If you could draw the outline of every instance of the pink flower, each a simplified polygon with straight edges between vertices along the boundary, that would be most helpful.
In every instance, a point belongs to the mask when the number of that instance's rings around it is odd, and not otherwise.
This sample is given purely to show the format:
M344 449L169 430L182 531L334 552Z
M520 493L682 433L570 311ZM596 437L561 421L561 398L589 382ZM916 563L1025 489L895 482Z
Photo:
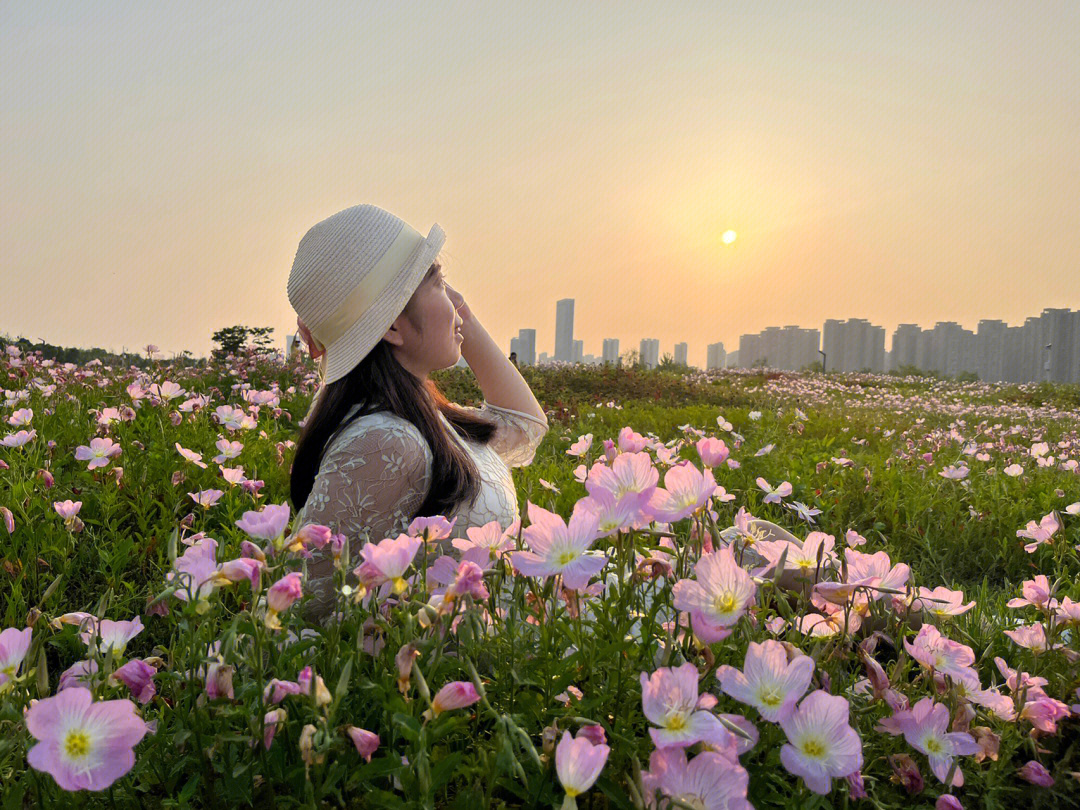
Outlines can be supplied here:
M927 755L931 769L941 782L946 783L955 756L975 754L979 749L979 745L970 734L963 732L948 733L949 711L945 705L934 702L932 698L927 697L922 699L898 719L898 723L908 743L917 750ZM963 786L964 780L961 769L957 765L951 786Z
M832 778L841 778L860 770L863 763L861 739L848 723L849 704L843 697L831 695L823 690L817 690L806 697L794 712L779 723L790 741L781 748L780 756L782 764L788 772L801 777L811 791L823 795L829 792Z
M656 488L660 476L647 452L622 453L616 457L609 467L600 462L594 463L585 482L585 486L590 495L595 495L598 489L607 489L617 501L628 495L633 495L641 505L647 504Z
M238 456L242 450L244 445L238 441L233 441L223 438L216 441L215 445L219 451L219 455L215 456L212 460L219 465Z
M703 464L708 467L716 467L724 463L729 455L729 450L723 440L712 437L706 437L699 440L696 444L696 449Z
M88 470L91 470L108 465L110 459L120 455L122 451L121 447L109 438L96 437L91 440L89 446L80 445L76 449L75 456L76 460L89 461Z
M179 442L175 442L175 448L185 459L195 464L201 468L206 469L208 465L202 461L202 454L182 447Z
M595 782L603 768L610 752L609 746L602 744L596 745L580 733L576 738L571 737L570 731L565 731L557 746L555 755L557 776L567 795L573 798L587 791Z
M597 539L608 537L618 531L633 529L642 518L644 505L636 494L630 492L617 500L611 491L597 486L595 493L577 501L573 511L587 511L596 517L598 534Z
M422 539L402 533L395 539L386 538L375 544L367 542L361 550L361 554L365 562L353 572L364 581L361 569L370 574L374 574L374 586L388 581L393 583L395 593L403 593L407 586L403 575L410 566L422 543Z
M90 690L77 685L59 692L55 696L41 700L26 710L25 719L28 732L39 741L27 752L27 761L34 769L51 774L61 788L68 791L105 789L130 770L135 762L133 748L147 732L147 725L136 713L135 705L129 700L111 700L94 702Z
M664 487L655 489L646 507L656 520L673 523L695 514L705 507L717 487L711 470L706 469L704 473L688 462L670 468L665 474Z
M78 515L82 505L82 501L73 502L69 499L62 502L58 501L53 503L54 510L67 522Z
M156 671L153 666L139 659L132 659L114 671L111 677L121 682L127 686L137 701L141 704L145 704L152 698L156 691L153 681Z
M380 739L378 735L372 732L353 726L347 726L346 732L356 748L359 754L368 762L370 762L372 755L378 747L380 743Z
M7 435L0 439L0 445L7 447L14 448L21 447L33 440L37 434L35 428L29 431L22 430Z
M952 465L947 465L941 472L937 473L942 477L953 480L957 480L965 478L969 473L970 471L968 467L961 464L959 467Z
M304 596L300 572L290 572L269 587L267 594L267 603L270 610L279 613L289 609L295 601Z
M1049 787L1054 784L1054 780L1046 768L1035 760L1031 760L1018 770L1017 775L1021 778L1035 785L1043 787Z
M678 799L688 805L706 810L753 810L746 798L748 775L735 758L711 751L704 751L688 762L685 749L668 747L654 751L650 757L650 770L642 773L642 779L647 795L659 790L666 796Z
M265 750L269 750L278 729L285 720L287 715L284 709L279 708L268 711L264 716L264 721L263 741Z
M514 543L512 539L506 536L497 520L493 520L482 526L471 526L466 529L467 539L459 538L454 538L451 542L454 548L467 553L477 548L492 561L502 556L514 547Z
M438 515L434 516L423 516L414 518L405 533L413 537L418 537L426 542L433 542L449 537L458 518L449 521L443 516Z
M1051 595L1052 588L1046 575L1036 575L1033 580L1028 580L1022 583L1022 597L1010 600L1006 605L1011 608L1025 607L1029 605L1042 609L1046 607Z
M750 642L745 659L743 672L727 665L719 668L717 674L723 691L740 702L755 707L764 719L773 722L778 722L790 715L799 699L804 695L811 682L815 666L812 658L801 654L789 663L784 646L775 640L766 640L762 643Z
M235 525L245 532L250 538L270 541L277 550L281 550L281 543L284 533L289 521L290 508L287 502L279 505L269 504L259 511L246 511L240 520L235 521Z
M1045 514L1038 524L1033 520L1028 522L1025 529L1017 530L1016 536L1033 540L1034 542L1025 545L1025 550L1031 554L1040 544L1051 542L1051 537L1059 530L1061 525L1056 513L1052 511L1051 513Z
M1067 704L1044 695L1038 695L1026 703L1020 713L1020 717L1029 721L1037 729L1048 734L1053 734L1057 732L1056 720L1068 717L1070 713Z
M173 594L181 601L188 601L189 595L197 601L206 599L214 589L214 576L218 569L216 558L217 541L212 538L205 537L189 547L182 556L174 561L173 570L166 574L167 581L177 580L179 587Z
M222 563L215 575L214 580L215 584L223 585L240 582L245 579L249 581L253 590L258 589L260 581L260 573L266 564L256 558L242 557Z
M592 444L593 440L593 434L589 433L578 437L577 441L572 444L570 448L566 451L567 455L579 457L585 455Z
M923 624L913 642L904 639L904 646L908 653L927 669L933 669L938 672L955 677L963 671L971 668L975 660L974 651L969 647L943 637L934 625Z
M784 481L774 489L764 477L757 477L756 482L757 486L766 493L762 503L781 503L782 499L792 494L793 489L790 482Z
M735 624L755 598L756 586L747 572L738 566L729 547L724 547L720 551L702 555L695 565L696 580L681 580L675 583L673 591L673 606L678 610L684 610L690 613L694 633L703 641L710 643L721 640L731 631L726 629Z
M68 689L77 686L89 686L90 682L90 676L98 671L98 665L94 660L89 659L77 662L68 668L60 675L58 687L58 691Z
M91 646L96 643L101 653L106 655L111 650L114 655L118 657L122 656L128 642L144 629L140 619L137 615L133 620L125 621L102 620L94 627L81 633L80 637L84 644Z
M457 681L448 683L439 690L432 701L432 712L435 717L445 711L468 707L479 701L480 697L472 683L467 681Z
M5 528L9 535L13 534L15 527L14 516L10 509L6 507L0 507L0 515L3 516Z
M188 493L192 500L197 504L207 508L213 505L223 496L224 492L217 489L203 490L197 493Z
M0 694L11 686L11 681L17 676L22 663L30 647L32 632L32 628L28 627L24 629L8 628L0 632Z
M1045 630L1041 622L1022 626L1015 629L1002 631L1011 639L1020 646L1030 649L1036 654L1044 652L1048 649ZM1061 646L1055 643L1054 648Z
M587 510L575 510L568 524L558 515L529 502L527 508L531 525L523 530L523 539L531 550L515 552L511 556L511 565L525 576L546 577L561 574L565 586L573 590L584 589L591 577L599 572L608 560L602 553L587 551L598 536L598 517Z
M962 605L963 591L954 591L941 586L931 590L921 586L918 590L919 597L912 606L913 610L922 610L938 617L948 617L963 614L975 606L974 601Z
M619 451L623 453L638 453L645 449L650 443L649 439L636 432L629 426L624 426L620 431L617 438Z
M935 803L935 810L964 810L963 806L957 798L949 794L944 794L939 797Z
M643 713L650 722L660 727L648 729L656 748L673 747L687 747L701 741L716 741L722 744L732 741L733 735L725 729L717 718L708 711L699 709L698 674L696 667L688 661L679 667L658 669L649 676L644 672L640 673Z

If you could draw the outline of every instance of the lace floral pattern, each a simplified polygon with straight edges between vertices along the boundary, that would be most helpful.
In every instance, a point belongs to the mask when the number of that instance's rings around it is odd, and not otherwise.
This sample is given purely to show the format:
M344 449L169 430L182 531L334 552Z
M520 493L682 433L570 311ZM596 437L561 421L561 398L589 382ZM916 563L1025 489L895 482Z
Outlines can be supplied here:
M377 541L404 532L428 493L431 477L432 453L419 430L412 423L384 411L358 417L330 440L308 498L293 520L294 531L309 523L326 525L334 532L346 534L354 554L365 540ZM465 538L467 528L497 520L504 529L519 517L518 497L509 468L530 464L549 424L529 414L485 403L481 408L462 408L485 416L495 422L497 431L488 445L479 445L458 435L442 417L450 433L470 454L481 476L481 490L471 503L461 504L449 518L458 517L452 536ZM310 618L324 618L332 603L332 558L326 552L317 552L308 565L308 590L312 595L307 608Z

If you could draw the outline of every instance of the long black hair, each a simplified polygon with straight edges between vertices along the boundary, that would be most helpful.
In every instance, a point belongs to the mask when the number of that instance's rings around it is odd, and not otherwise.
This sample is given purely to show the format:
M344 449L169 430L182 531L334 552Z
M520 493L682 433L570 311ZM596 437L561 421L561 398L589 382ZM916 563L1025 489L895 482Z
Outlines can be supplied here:
M312 409L298 438L290 478L290 494L295 515L302 509L313 487L325 449L335 434L348 423L343 421L353 405L361 405L349 421L367 413L385 411L405 419L417 427L431 450L433 458L430 487L424 500L413 517L451 514L461 502L470 502L480 490L480 475L468 452L452 439L439 417L440 411L458 434L480 444L488 444L495 434L496 425L485 418L463 410L446 398L433 380L422 380L401 365L393 355L391 345L382 340L345 376L327 385ZM418 333L423 326L413 319L412 309L415 294L403 312ZM421 283L425 284L442 265L436 260Z

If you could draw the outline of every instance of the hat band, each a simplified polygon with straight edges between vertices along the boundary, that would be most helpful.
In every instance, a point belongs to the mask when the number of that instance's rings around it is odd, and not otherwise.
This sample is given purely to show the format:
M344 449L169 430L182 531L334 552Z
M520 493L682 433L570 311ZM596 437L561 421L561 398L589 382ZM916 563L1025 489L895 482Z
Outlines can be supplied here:
M425 241L424 237L404 222L403 227L394 241L373 268L363 277L359 283L342 301L335 311L318 325L308 325L308 329L323 347L328 347L342 336L370 307L389 286L399 272L415 254Z

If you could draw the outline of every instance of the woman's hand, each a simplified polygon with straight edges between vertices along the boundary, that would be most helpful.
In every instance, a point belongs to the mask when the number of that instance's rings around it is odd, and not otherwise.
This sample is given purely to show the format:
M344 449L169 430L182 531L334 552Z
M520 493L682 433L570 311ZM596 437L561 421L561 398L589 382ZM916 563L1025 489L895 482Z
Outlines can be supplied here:
M305 343L313 360L317 360L325 353L325 349L314 337L299 317L297 317L297 325L302 339Z

